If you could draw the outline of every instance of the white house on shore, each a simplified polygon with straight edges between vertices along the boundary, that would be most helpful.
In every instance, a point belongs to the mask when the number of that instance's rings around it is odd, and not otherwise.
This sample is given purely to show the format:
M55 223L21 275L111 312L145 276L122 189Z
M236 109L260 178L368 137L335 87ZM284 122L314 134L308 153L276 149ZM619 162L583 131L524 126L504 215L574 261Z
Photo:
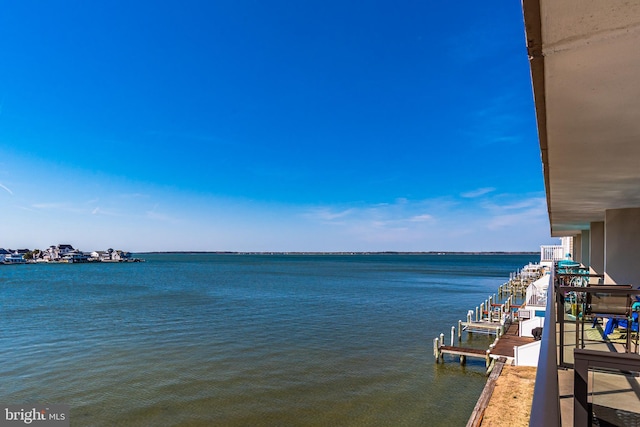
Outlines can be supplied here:
M4 262L5 258L11 254L11 252L3 248L0 248L0 262Z
M91 253L91 258L97 261L106 262L116 262L127 261L131 259L131 253L119 250L115 250L110 247L107 251L95 251Z

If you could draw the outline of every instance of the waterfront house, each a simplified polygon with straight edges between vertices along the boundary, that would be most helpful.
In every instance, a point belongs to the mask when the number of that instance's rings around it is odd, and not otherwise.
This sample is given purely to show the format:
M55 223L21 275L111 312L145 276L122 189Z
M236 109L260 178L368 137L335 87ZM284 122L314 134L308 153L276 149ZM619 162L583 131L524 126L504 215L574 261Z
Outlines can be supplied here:
M43 261L55 261L57 258L56 246L51 246L45 250L41 252L41 257Z
M92 260L99 261L110 260L110 254L106 251L94 251L90 253Z
M72 245L66 244L59 244L56 249L60 257L63 257L68 254L72 253L76 251L76 249L74 249Z
M56 246L51 246L46 250L42 252L42 259L46 261L51 261L53 262L57 261L61 261L65 256L76 252L72 245L66 244L60 244Z
M105 251L94 251L90 253L91 258L97 261L106 262L120 262L127 261L131 260L131 253L120 250L115 250L110 248Z
M25 259L23 254L21 254L16 251L14 252L4 256L3 261L4 264L22 264L26 263L26 259Z
M78 250L74 250L64 254L61 259L64 262L70 263L74 263L89 262L90 255L82 252Z
M573 238L572 258L579 264L578 273L561 276L554 271L551 279L530 422L531 426L590 425L640 425L639 381L640 357L632 344L634 335L637 344L637 333L628 328L625 343L612 342L604 333L598 340L601 319L594 315L585 326L585 320L596 306L606 315L626 318L628 325L634 321L631 310L640 285L640 204L640 85L638 81L640 70L640 2L565 0L523 0L527 52L529 57L551 236ZM596 304L594 298L607 299L607 304ZM565 308L575 298L575 306L567 312ZM584 337L595 331L593 339ZM581 286L573 286L576 279Z
M11 254L11 252L3 248L0 248L0 263L3 262L4 262L5 257Z
M131 259L131 253L120 250L119 250L112 252L112 256L113 260L120 261L120 262L125 261L127 261Z

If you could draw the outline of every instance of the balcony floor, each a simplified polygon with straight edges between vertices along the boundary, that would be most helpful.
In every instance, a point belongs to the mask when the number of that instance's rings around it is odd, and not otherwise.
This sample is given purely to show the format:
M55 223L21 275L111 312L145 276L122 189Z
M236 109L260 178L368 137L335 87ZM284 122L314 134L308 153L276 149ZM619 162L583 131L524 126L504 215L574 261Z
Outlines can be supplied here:
M589 371L589 401L594 404L594 410L597 416L613 425L624 426L640 426L640 378L622 374L597 371L598 372ZM567 427L573 426L574 400L574 369L561 369L558 372L559 391L562 426ZM566 322L565 327L565 347L564 352L565 362L573 364L573 348L575 348L575 330L576 324ZM619 343L612 343L594 339L585 340L585 348L593 350L623 353L625 350L623 345ZM590 323L584 327L586 331L592 328ZM592 339L597 334L589 334ZM559 335L556 342L560 342Z

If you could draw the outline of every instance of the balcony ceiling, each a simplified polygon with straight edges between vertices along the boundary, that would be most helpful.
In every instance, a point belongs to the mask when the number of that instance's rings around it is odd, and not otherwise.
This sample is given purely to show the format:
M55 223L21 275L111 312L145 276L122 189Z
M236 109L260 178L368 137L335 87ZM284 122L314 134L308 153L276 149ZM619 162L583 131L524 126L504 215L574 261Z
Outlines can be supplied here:
M539 135L552 236L572 235L589 227L589 222L604 221L605 210L640 206L640 2L615 0L523 0L523 6L538 122Z

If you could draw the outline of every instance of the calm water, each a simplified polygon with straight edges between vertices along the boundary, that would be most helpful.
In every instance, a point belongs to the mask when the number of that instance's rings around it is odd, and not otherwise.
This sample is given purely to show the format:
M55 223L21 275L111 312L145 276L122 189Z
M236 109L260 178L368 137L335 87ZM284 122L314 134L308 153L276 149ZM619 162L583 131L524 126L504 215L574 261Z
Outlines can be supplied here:
M411 255L304 256L264 255L156 254L143 256L147 263L111 264L0 266L1 323L0 350L0 403L65 403L71 405L71 425L118 425L327 426L464 426L484 385L484 361L471 362L464 368L453 362L436 365L432 353L432 339L443 331L448 338L451 326L498 288L512 272L537 258L533 256ZM487 338L476 336L471 344L487 348Z

